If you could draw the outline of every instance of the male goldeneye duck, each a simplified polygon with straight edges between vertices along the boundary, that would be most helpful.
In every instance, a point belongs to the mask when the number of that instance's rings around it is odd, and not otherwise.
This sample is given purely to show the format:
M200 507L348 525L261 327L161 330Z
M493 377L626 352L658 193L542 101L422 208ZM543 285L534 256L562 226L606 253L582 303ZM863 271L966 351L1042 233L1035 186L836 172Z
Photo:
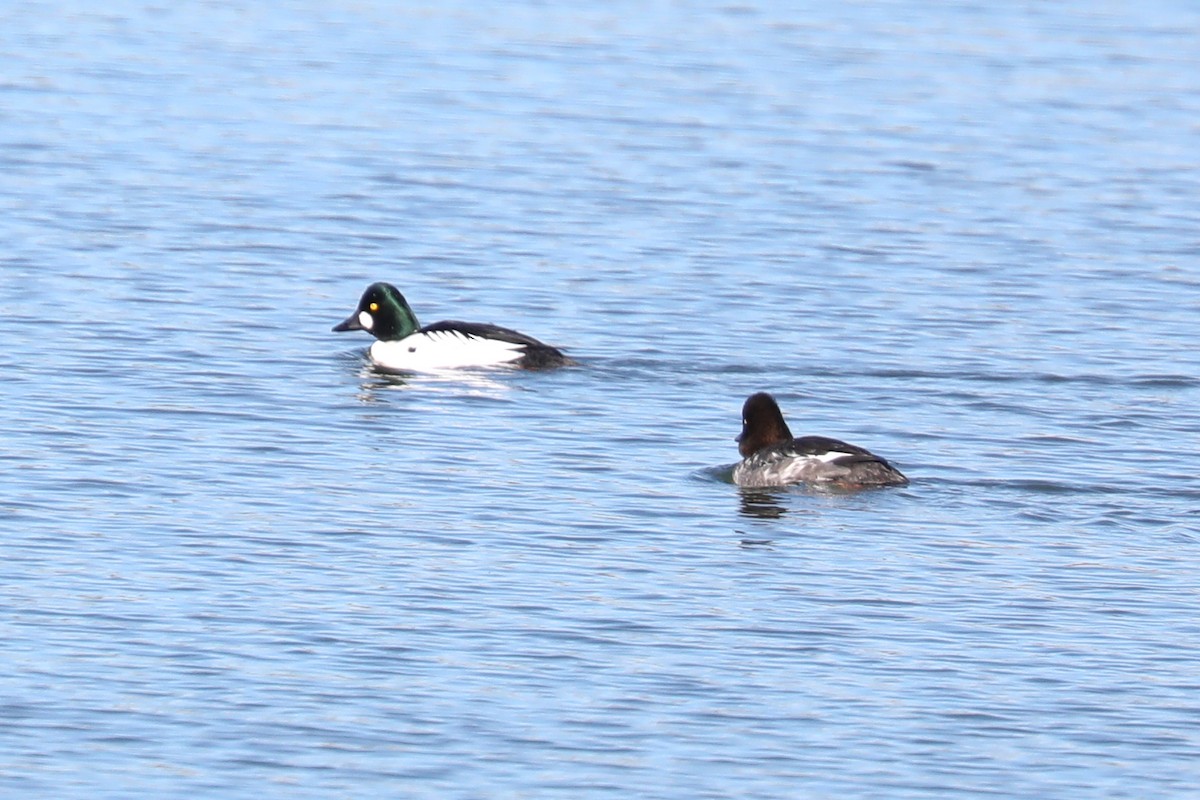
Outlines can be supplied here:
M830 438L818 436L793 437L774 398L769 394L761 392L748 397L742 410L743 428L737 439L743 460L733 469L732 480L742 487L770 487L798 483L840 489L856 489L907 485L908 479L884 459L863 448Z
M540 369L575 364L559 350L521 333L491 324L445 321L421 327L402 293L389 283L377 282L365 289L354 314L331 329L335 332L365 330L377 337L368 351L372 362L383 369L401 371L425 371L458 368L509 365L530 369Z

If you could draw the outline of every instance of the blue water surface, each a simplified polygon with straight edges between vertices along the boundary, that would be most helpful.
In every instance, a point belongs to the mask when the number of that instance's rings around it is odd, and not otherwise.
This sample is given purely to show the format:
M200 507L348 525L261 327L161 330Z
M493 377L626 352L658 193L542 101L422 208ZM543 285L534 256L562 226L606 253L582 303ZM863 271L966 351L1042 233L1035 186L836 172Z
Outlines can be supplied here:
M1200 354L1195 340L1200 298L1200 11L1193 3L717 3L137 3L8 2L0 10L0 660L0 795L51 798L665 798L1190 797L1200 783ZM365 364L366 335L330 333L375 279L400 285L423 322L458 318L507 325L567 349L579 368L386 377ZM775 393L795 432L842 437L888 457L913 480L905 488L840 496L802 490L745 493L728 482L743 399L759 389Z

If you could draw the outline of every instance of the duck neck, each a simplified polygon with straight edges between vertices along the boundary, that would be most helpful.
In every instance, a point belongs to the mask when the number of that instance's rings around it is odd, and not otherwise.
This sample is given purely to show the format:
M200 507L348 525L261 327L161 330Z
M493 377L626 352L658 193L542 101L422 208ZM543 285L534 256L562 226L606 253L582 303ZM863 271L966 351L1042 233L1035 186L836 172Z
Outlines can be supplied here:
M386 299L384 309L379 310L386 313L376 313L372 332L380 339L387 341L399 340L407 337L419 330L420 326L414 313L404 298L393 295Z

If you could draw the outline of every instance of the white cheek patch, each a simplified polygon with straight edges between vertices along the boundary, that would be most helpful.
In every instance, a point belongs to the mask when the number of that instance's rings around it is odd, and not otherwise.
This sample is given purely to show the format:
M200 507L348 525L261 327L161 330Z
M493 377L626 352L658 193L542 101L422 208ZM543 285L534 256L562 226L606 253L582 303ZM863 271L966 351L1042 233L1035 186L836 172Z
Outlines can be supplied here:
M371 330L373 326L373 318L371 314L366 311L361 311L358 316L358 320L364 329Z

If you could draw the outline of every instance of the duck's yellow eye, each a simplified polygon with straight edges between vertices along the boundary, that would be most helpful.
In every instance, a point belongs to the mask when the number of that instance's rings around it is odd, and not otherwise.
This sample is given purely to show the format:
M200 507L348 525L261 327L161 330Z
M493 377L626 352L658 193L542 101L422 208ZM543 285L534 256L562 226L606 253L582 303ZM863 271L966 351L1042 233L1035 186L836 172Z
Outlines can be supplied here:
M377 312L379 307L379 303L372 302L369 306L369 310L372 312Z

